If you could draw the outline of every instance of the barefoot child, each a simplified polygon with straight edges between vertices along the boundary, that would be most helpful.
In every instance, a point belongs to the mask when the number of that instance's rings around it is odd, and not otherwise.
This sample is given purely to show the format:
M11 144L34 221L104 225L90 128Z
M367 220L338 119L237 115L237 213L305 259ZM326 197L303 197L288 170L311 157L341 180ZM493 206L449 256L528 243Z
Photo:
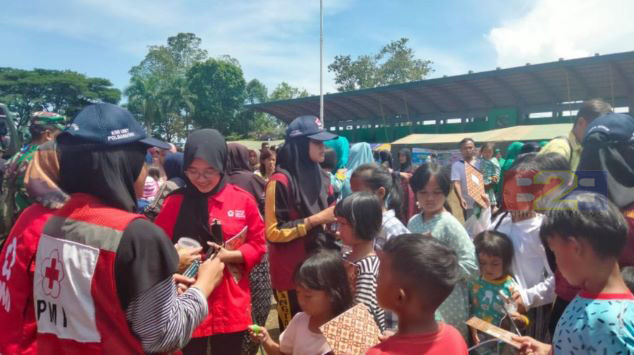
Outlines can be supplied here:
M634 353L634 296L624 282L617 261L626 243L627 225L620 211L602 195L587 192L568 197L554 205L541 229L540 235L555 255L557 265L563 276L571 285L581 287L581 291L566 308L557 325L551 346L527 337L518 337L517 340L523 343L523 353L546 354L552 351L556 354L588 353L613 354L623 354Z
M392 354L435 354L439 355L452 354L467 354L467 348L464 339L456 329L448 324L435 322L435 311L451 293L460 276L456 253L445 245L430 237L417 234L407 234L388 240L379 254L381 261L377 292L377 296L381 306L398 314L398 332L383 342L368 350L367 355Z
M374 248L374 240L380 231L382 214L381 205L377 197L369 192L357 192L345 198L336 205L334 213L338 224L338 235L345 246L351 248L350 252L344 253L343 257L350 267L351 284L354 289L354 299L356 303L362 303L367 306L380 330L385 331L385 311L377 305L376 289L379 264L379 260Z
M295 315L280 336L279 344L274 342L264 327L259 327L257 334L253 329L248 330L253 340L262 344L267 354L272 355L282 354L305 355L322 355L332 352L325 338L320 332L319 327L343 312L352 306L352 296L343 263L340 256L336 252L321 251L305 260L297 270L295 276L299 305L302 311Z

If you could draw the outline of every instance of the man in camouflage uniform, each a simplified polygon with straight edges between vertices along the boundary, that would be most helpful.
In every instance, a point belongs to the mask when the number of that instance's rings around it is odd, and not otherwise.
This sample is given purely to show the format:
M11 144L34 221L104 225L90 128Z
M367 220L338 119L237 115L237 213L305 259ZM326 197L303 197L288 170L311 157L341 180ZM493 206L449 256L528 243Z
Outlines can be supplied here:
M65 120L64 116L50 112L36 112L31 115L29 130L31 137L31 142L22 148L20 152L16 153L12 158L7 161L3 181L3 190L0 202L1 217L0 222L0 246L13 224L21 212L33 202L27 193L24 182L25 173L30 162L39 145L52 140L64 129Z

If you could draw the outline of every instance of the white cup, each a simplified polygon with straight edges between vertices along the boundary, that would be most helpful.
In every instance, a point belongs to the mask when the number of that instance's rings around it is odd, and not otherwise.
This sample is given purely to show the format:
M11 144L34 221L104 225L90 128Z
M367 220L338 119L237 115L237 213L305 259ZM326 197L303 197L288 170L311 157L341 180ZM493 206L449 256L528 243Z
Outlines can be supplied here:
M186 237L180 237L177 243L177 246L181 248L200 248L201 244L196 240L192 238Z

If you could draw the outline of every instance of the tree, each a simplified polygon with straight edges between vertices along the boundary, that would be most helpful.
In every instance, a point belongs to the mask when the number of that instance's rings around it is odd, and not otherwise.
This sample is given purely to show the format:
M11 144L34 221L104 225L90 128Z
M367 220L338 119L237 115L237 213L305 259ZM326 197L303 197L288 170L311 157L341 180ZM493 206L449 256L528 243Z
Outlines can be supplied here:
M82 74L68 70L63 71L43 69L25 70L10 68L0 68L0 102L6 103L11 110L17 112L19 116L18 128L25 127L32 112L46 110L61 113L72 119L84 106L93 102L100 101L117 104L122 96L120 90L114 88L109 80L101 78L92 78Z
M336 56L334 61L328 66L328 70L335 73L335 82L339 92L396 84L423 79L434 70L431 67L432 62L428 60L416 59L413 50L407 46L408 38L402 38L385 45L376 55L361 55L354 61L349 54Z
M244 103L246 83L244 79L242 69L232 61L222 59L209 59L205 62L195 63L187 73L187 86L192 95L192 102L194 109L192 115L193 122L198 127L210 127L218 130L225 135L236 132L232 129L238 125L239 113Z
M248 137L253 139L260 140L276 139L284 136L285 125L271 115L263 112L258 112L251 109L244 109L240 114L240 121L245 123L246 127L243 127L243 132L248 133ZM245 91L245 104L248 105L262 103L268 101L268 91L265 85L255 78L247 83Z
M192 101L193 95L188 89L186 75L189 69L195 64L207 59L208 55L207 51L200 48L201 39L192 33L180 33L167 39L167 45L150 46L148 53L141 63L130 69L130 84L124 93L128 96L128 103L127 107L146 127L152 135L159 136L170 141L179 138L185 138L191 122L191 115L194 109Z
M263 103L268 100L268 90L265 85L256 79L252 79L252 80L248 82L246 86L245 91L246 96L245 101L246 104L252 104Z
M281 82L273 91L270 96L270 101L285 100L306 97L311 95L304 89L300 89L292 86L285 82Z

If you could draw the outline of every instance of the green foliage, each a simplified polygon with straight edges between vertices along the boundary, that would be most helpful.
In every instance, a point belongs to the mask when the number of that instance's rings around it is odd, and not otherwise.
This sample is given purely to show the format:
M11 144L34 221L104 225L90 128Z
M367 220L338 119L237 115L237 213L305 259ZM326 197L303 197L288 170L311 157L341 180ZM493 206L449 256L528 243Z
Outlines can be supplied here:
M121 93L118 89L114 88L109 80L101 78L92 78L79 73L68 70L63 71L42 69L25 70L10 68L0 68L0 102L6 103L10 110L18 113L19 117L18 128L25 127L32 112L46 110L60 113L72 118L87 104L96 101L101 101L113 103L118 103L121 97Z
M248 110L242 113L245 122L250 122L249 132L248 137L257 140L280 139L284 137L286 125L278 120L273 116L265 113ZM267 98L267 92L266 87L255 79L247 84L246 104L255 104L270 101L285 100L311 96L305 89L300 89L292 86L285 82L280 83Z
M416 59L413 50L407 46L408 39L402 38L385 45L376 55L361 55L354 61L349 54L336 56L334 62L328 66L328 70L335 73L335 82L339 92L403 83L423 79L434 70L431 67L432 62L428 60Z
M284 134L284 126L274 117L266 113L245 109L240 114L240 120L244 122L248 122L248 133L247 137L258 140L276 139ZM256 104L268 101L268 88L257 79L252 79L246 86L246 91L245 104Z
M195 108L193 102L194 96L189 90L186 75L189 69L195 64L208 58L207 51L200 48L201 40L192 33L180 33L167 39L167 45L150 46L148 53L140 64L130 69L130 85L126 88L125 93L128 97L127 107L146 127L152 135L161 137L169 141L185 138L190 127L192 114Z
M197 127L210 127L218 130L225 135L236 131L241 134L248 126L248 122L240 122L238 114L244 103L246 85L241 68L232 61L222 58L220 59L209 59L205 62L195 63L187 73L187 84L189 90L193 95L192 101L194 109L192 118Z
M167 45L151 46L142 62L130 70L131 77L130 84L125 92L128 97L128 107L152 134L171 141L185 138L191 129L209 127L218 129L229 138L241 138L266 134L278 130L279 124L275 118L266 114L242 109L243 105L268 101L268 90L257 78L246 84L238 60L227 55L221 56L215 59L209 59L207 51L200 48L201 39L190 33L181 33L167 39Z
M281 82L273 91L270 96L270 101L286 100L305 97L310 96L310 95L305 89L301 89L294 87L285 82Z
M252 79L252 80L248 82L245 89L246 93L245 102L247 104L252 104L263 103L268 101L268 90L265 85L256 79Z

